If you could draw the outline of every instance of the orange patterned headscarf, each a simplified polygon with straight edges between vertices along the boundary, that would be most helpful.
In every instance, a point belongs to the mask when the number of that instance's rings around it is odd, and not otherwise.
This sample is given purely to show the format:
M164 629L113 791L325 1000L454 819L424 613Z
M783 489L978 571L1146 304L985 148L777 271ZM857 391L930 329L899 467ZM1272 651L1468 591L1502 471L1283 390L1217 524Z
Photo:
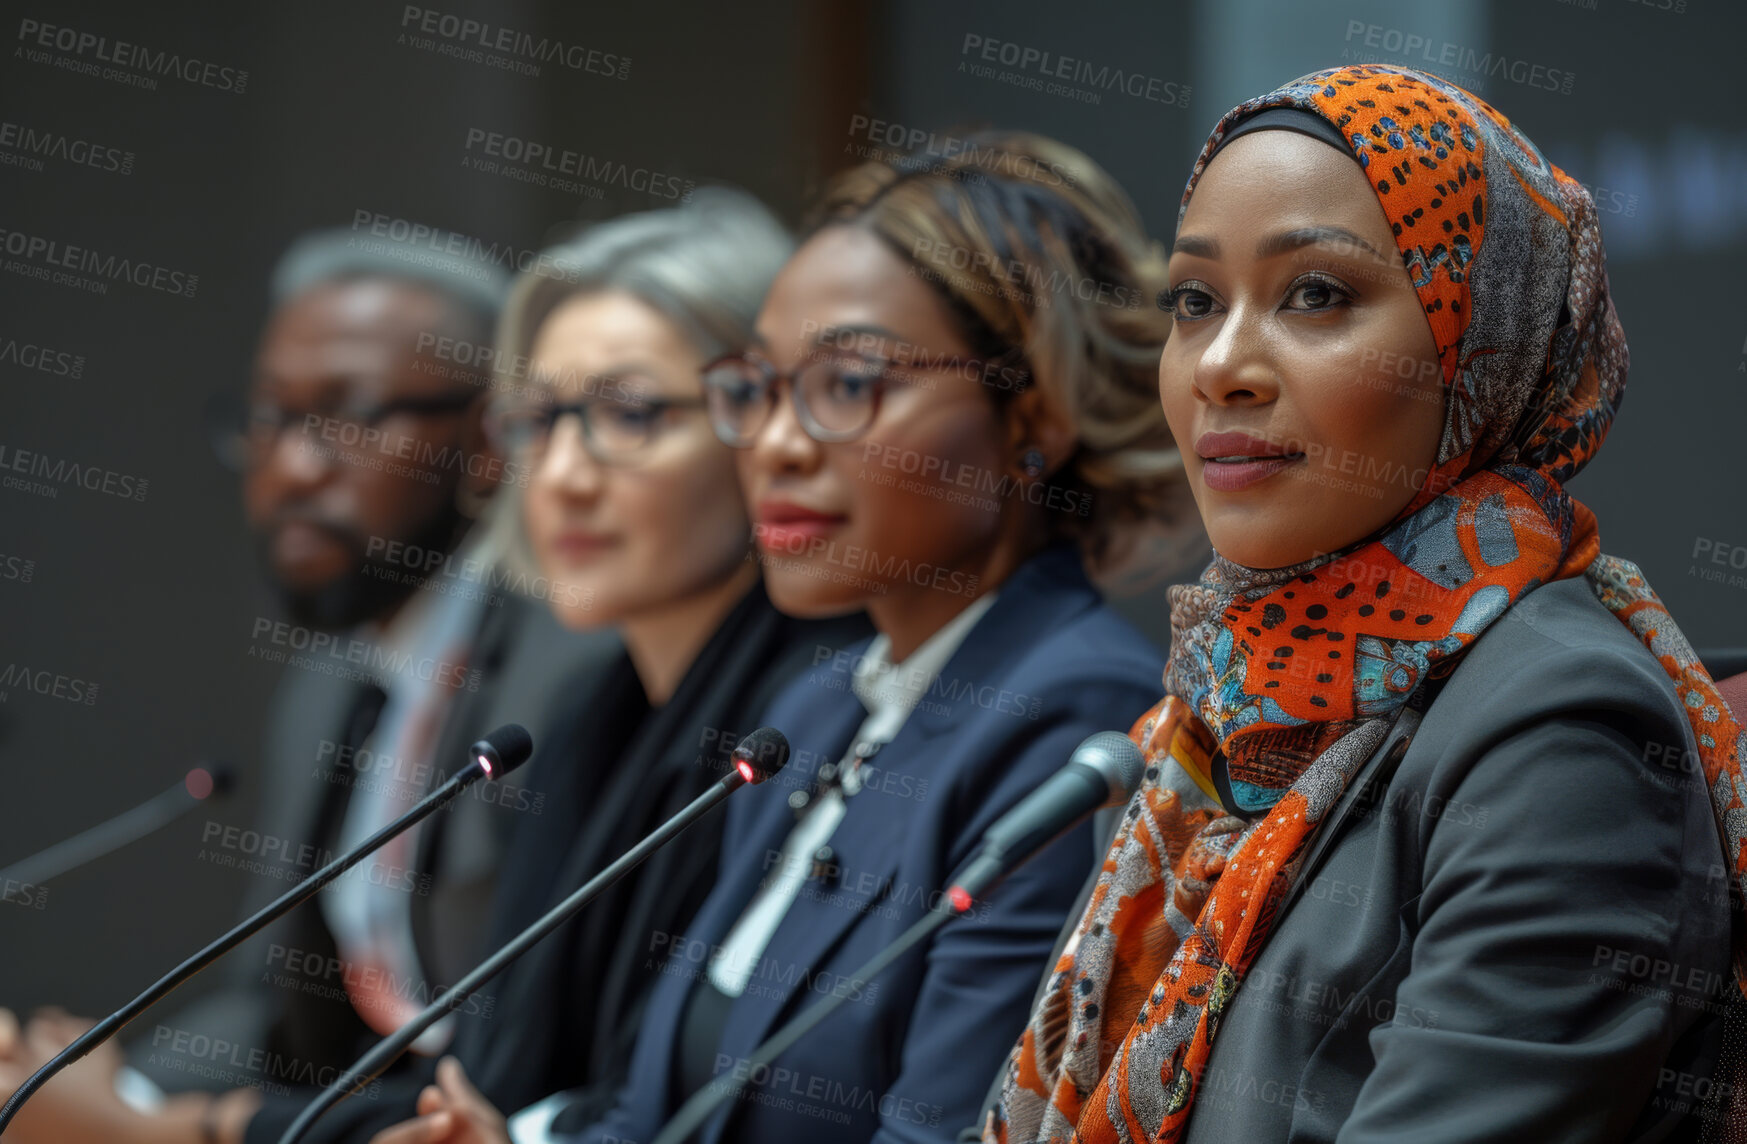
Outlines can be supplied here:
M1128 808L1084 915L1014 1053L1001 1102L984 1139L1019 1142L1178 1141L1184 1134L1221 1016L1265 942L1309 839L1421 683L1447 674L1477 637L1529 591L1551 580L1583 576L1605 606L1642 639L1671 677L1694 730L1739 908L1747 856L1743 733L1687 642L1634 565L1599 553L1596 518L1562 487L1599 448L1623 394L1628 352L1609 294L1595 207L1588 194L1484 101L1436 77L1400 67L1365 65L1319 71L1233 109L1215 127L1184 190L1184 210L1205 166L1233 128L1265 108L1296 108L1327 121L1352 148L1387 217L1438 348L1447 411L1435 465L1415 498L1376 540L1294 568L1256 571L1216 557L1199 583L1171 589L1172 644L1163 700L1130 732L1149 760L1146 782ZM1747 991L1747 965L1738 928L1735 955L1737 982Z

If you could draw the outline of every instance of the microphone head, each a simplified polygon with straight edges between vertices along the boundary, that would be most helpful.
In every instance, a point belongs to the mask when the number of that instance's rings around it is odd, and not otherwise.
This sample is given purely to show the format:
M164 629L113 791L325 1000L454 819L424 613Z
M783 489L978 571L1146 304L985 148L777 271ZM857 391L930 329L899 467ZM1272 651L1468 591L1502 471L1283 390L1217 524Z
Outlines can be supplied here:
M1116 731L1103 731L1090 736L1076 748L1069 762L1089 766L1104 778L1108 786L1109 798L1104 806L1119 806L1127 803L1141 783L1146 767L1142 752L1127 735Z
M219 762L191 769L184 778L184 787L189 795L197 801L212 798L223 798L229 795L235 787L235 771L229 764Z
M533 743L530 733L520 724L508 723L492 731L471 746L470 753L474 760L480 764L487 777L493 780L499 779L526 761L532 753Z
M747 782L755 785L764 782L781 770L789 760L790 744L784 735L774 728L762 727L741 738L732 755L733 764Z

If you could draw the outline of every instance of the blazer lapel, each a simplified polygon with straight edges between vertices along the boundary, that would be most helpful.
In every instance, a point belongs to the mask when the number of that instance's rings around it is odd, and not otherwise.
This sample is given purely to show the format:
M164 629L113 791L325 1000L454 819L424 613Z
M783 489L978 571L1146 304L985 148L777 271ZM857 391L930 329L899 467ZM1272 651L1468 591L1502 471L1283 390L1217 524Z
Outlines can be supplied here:
M839 874L827 893L801 893L772 936L767 954L733 1010L723 1044L723 1052L745 1058L789 1015L837 987L837 979L817 977L817 970L859 920L891 893L911 817L901 796L865 792L853 798L829 842ZM1002 586L1000 597L949 659L938 681L892 741L872 760L886 783L925 779L934 768L936 742L970 707L1000 701L1000 685L1009 663L1042 632L1097 602L1097 593L1085 577L1077 551L1063 545L1040 553ZM779 850L793 824L792 816L771 824L764 844ZM743 863L739 879L755 888L761 861ZM752 889L741 885L729 901L750 902ZM903 887L905 894L927 894L945 887ZM846 747L860 719L841 729ZM857 701L852 710L866 715Z
M1098 603L1101 597L1086 576L1077 548L1060 544L1036 555L999 588L999 597L952 656L904 729L908 732L913 724L930 736L953 728L976 708L993 708L1021 716L1042 699L1002 688L1014 662L1036 643L1039 636Z
M479 672L480 686L476 692L458 688L448 700L439 730L431 745L431 773L451 776L468 762L467 746L494 728L482 725L482 719L500 682L500 673L511 639L523 614L520 602L507 601L501 607L485 607L466 649L466 668ZM443 840L450 815L444 814L427 821L418 835L416 865L420 871L435 872L438 866L453 867L458 857ZM463 865L473 865L483 860L475 853ZM457 804L453 810L460 812L465 804Z
M719 944L751 901L767 873L764 853L781 850L797 820L786 799L792 790L811 790L819 763L835 763L850 746L853 735L868 714L852 692L827 692L829 709L815 713L818 723L802 732L797 730L793 745L817 755L817 760L794 761L770 780L768 788L730 797L756 799L759 807L739 829L731 817L724 839L724 860L713 899L725 908L698 919L697 936Z
M910 825L909 805L900 794L866 790L849 799L846 812L829 840L837 873L828 883L808 882L773 934L764 957L732 1011L722 1052L745 1058L789 1016L829 994L839 983L837 978L817 972L860 920L891 894ZM922 723L912 717L867 765L877 767L882 784L902 784L906 780L922 781L934 768L930 746L944 727ZM795 819L786 813L780 821L771 821L761 841L772 851L782 848ZM857 701L853 706L857 717L839 727L846 750L866 713ZM729 900L748 903L759 879L752 877L752 886ZM764 848L758 848L759 860L744 863L746 870L762 873ZM929 893L934 886L905 891Z

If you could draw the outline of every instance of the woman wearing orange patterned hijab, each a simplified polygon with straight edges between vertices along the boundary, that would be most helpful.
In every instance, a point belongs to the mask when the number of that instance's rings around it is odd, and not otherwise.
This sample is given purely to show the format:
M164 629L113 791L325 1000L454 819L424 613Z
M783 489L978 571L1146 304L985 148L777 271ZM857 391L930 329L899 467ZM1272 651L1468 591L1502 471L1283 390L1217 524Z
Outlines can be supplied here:
M1596 517L1563 487L1597 450L1620 403L1628 365L1591 198L1494 109L1446 81L1401 67L1355 66L1316 73L1233 109L1213 130L1185 191L1165 299L1176 321L1160 365L1161 398L1217 555L1198 584L1174 588L1167 695L1132 731L1150 763L1085 911L1017 1047L986 1139L1018 1142L1652 1140L1740 1125L1714 1076L1724 1021L1737 1022L1746 972L1738 910L1746 859L1742 729L1635 565L1600 554Z

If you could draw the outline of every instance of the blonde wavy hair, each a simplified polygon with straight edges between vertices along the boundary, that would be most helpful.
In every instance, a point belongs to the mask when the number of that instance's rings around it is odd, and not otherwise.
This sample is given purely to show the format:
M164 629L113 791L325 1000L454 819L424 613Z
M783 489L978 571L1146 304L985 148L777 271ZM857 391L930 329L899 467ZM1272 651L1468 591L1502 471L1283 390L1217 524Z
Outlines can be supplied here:
M1050 480L1091 497L1090 515L1050 514L1054 530L1079 541L1091 569L1105 578L1132 574L1145 533L1175 555L1177 533L1196 522L1179 452L1167 426L1158 394L1158 361L1172 323L1157 301L1166 284L1166 253L1145 231L1131 199L1101 167L1071 146L1029 132L982 132L969 135L951 156L921 155L862 164L831 180L807 230L845 224L867 228L907 261L947 304L975 354L988 361L1020 359L1027 377L1074 427L1077 449ZM1010 391L990 388L997 401Z

